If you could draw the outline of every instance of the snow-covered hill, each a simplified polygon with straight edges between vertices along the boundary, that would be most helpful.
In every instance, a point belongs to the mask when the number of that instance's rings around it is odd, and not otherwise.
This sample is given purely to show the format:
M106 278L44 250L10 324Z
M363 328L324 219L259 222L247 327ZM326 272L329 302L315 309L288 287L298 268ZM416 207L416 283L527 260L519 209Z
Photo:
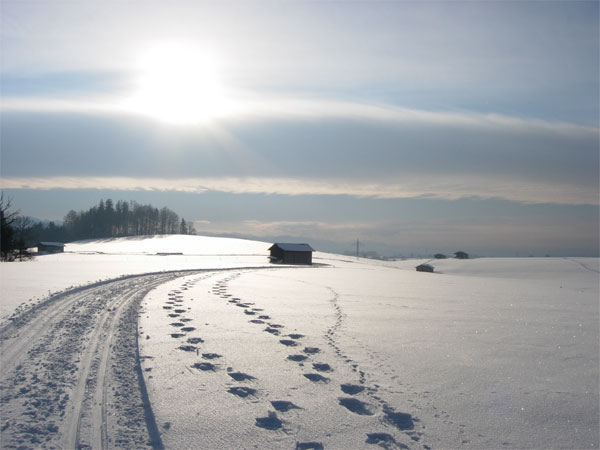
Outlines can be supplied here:
M69 243L65 254L40 256L32 262L1 264L3 317L1 323L4 400L2 410L2 445L162 446L177 448L599 448L599 363L598 260L589 258L497 258L432 261L437 273L419 273L413 268L422 261L380 262L316 252L313 267L272 266L266 261L269 243L190 236L173 236ZM16 307L30 297L119 276L150 273L67 292L29 310L22 308L9 320ZM123 374L135 375L135 362L140 361L143 390ZM52 388L65 403L54 409L42 405L52 404ZM55 353L65 361L59 366L49 364ZM41 404L34 416L28 408L34 403ZM136 321L137 301L142 306ZM102 424L96 430L93 417Z
M125 275L171 270L253 266L267 265L269 243L237 239L182 235L167 235L165 236L145 236L81 241L66 244L64 253L38 256L30 261L1 265L0 280L3 287L3 296L0 305L0 319L5 318L24 302L37 301L52 293L71 287Z
M266 255L270 244L263 242L229 238L210 237L190 235L161 235L157 236L145 236L79 241L67 244L64 250L68 253L79 253L126 254L154 255L162 253L182 253L186 255Z

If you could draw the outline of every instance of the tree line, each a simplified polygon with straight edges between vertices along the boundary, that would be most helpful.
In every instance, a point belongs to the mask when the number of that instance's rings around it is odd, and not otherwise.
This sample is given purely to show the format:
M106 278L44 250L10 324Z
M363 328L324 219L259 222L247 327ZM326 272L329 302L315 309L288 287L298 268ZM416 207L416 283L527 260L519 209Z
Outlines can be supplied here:
M110 199L100 200L99 204L86 211L77 212L70 210L65 217L63 225L69 234L72 240L76 240L92 238L103 238L163 234L196 234L193 224L180 217L173 211L166 207L156 208L151 205L145 205L132 201L128 202L119 200L115 203Z
M194 225L166 207L161 208L140 204L134 201L118 201L114 203L111 199L103 200L86 211L69 210L62 224L40 222L21 215L18 211L11 211L11 201L2 195L0 199L0 217L1 221L0 256L3 261L26 258L28 249L41 241L70 242L78 240L161 234L195 234Z

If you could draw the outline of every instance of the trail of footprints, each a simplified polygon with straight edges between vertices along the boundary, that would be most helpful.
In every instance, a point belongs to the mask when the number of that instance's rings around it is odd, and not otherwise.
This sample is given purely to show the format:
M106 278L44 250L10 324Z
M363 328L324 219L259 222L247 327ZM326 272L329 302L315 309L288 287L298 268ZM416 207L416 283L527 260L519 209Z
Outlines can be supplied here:
M415 430L415 423L420 423L418 419L409 414L396 411L377 395L377 387L365 387L366 375L355 362L342 353L335 339L335 334L342 324L343 314L337 302L337 295L334 291L331 303L336 313L336 320L325 336L327 343L334 349L335 353L359 375L358 384L342 383L339 388L345 396L338 397L338 404L356 415L374 416L378 411L382 412L381 422L387 426L392 426L409 437L415 443L420 441L423 433ZM326 362L313 362L313 358L321 352L321 348L302 345L302 340L305 336L299 333L285 334L284 327L276 322L261 308L254 307L254 303L245 301L228 293L227 284L242 274L235 273L213 285L211 292L250 317L249 322L264 327L263 331L269 333L279 339L279 343L294 351L286 359L297 363L301 371L310 363L314 372L302 374L316 385L332 382L327 375L335 370ZM194 352L203 359L193 364L191 368L203 372L216 372L221 368L218 362L223 356L216 353L202 352L198 344L205 343L201 337L188 335L197 329L188 323L193 320L184 316L190 308L185 309L183 291L187 291L206 276L183 283L179 289L171 290L163 307L169 319L173 320L170 324L175 330L169 335L180 342L178 349L187 352ZM266 416L255 418L256 426L268 430L281 430L285 424L276 413L284 413L301 407L289 401L274 400L269 402L275 411L268 411ZM228 388L227 392L238 397L256 399L260 395L258 390L247 385L256 379L252 375L226 367L226 374L241 385ZM386 449L399 448L406 449L410 447L396 440L392 434L381 432L367 433L365 443L377 445ZM296 449L315 450L324 448L322 442L296 442ZM356 396L369 397L370 403L361 400ZM428 450L429 446L421 444L424 449Z

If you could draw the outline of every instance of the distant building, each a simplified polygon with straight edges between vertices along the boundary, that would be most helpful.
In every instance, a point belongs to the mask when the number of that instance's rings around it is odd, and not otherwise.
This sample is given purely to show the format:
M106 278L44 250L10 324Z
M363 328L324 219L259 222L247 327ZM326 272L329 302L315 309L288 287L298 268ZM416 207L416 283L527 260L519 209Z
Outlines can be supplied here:
M309 265L312 264L312 252L314 251L308 244L282 243L275 243L269 248L270 252L270 260L275 263L292 264L305 264Z
M38 252L39 253L60 253L64 252L64 243L52 242L40 242L37 244Z
M428 272L432 273L434 272L434 268L432 265L424 263L416 267L416 270L420 272Z
M434 258L437 259L446 259L447 257L446 255L439 253L438 253L434 255Z
M456 252L454 254L457 259L468 259L469 257L469 256L466 252L460 251Z

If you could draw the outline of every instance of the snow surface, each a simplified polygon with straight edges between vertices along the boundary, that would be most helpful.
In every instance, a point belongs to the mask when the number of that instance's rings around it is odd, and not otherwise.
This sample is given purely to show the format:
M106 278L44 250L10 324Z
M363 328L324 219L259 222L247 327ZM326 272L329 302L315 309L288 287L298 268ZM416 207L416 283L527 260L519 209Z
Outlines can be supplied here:
M75 286L126 275L163 271L202 268L219 268L264 265L268 263L266 254L269 243L228 238L222 238L182 235L169 235L165 236L146 236L82 241L65 244L65 253L41 255L29 261L0 265L0 286L2 286L2 300L0 304L0 320L5 318L24 302L37 301L53 293Z
M2 316L24 317L37 300L22 305L26 300L77 285L127 274L161 273L171 270L209 269L146 279L144 292L123 282L106 284L117 294L142 292L139 319L139 357L158 438L166 448L508 448L599 448L599 263L595 258L496 258L430 261L437 273L417 273L414 268L425 260L387 262L366 260L315 252L313 267L276 266L266 263L269 243L175 235L167 238L121 239L68 244L66 254L41 256L32 262L1 264ZM17 440L23 433L12 433L20 421L2 405L2 435ZM112 393L119 380L107 372L106 382ZM105 311L126 307L125 296L120 304L107 303ZM25 326L11 338L16 343L27 334ZM62 438L47 437L48 442L70 442L68 433ZM105 426L120 436L123 423ZM98 287L93 294L104 300L108 295ZM24 386L11 381L15 393ZM9 352L3 340L3 362ZM160 252L184 255L157 256ZM15 394L10 407L20 399Z

